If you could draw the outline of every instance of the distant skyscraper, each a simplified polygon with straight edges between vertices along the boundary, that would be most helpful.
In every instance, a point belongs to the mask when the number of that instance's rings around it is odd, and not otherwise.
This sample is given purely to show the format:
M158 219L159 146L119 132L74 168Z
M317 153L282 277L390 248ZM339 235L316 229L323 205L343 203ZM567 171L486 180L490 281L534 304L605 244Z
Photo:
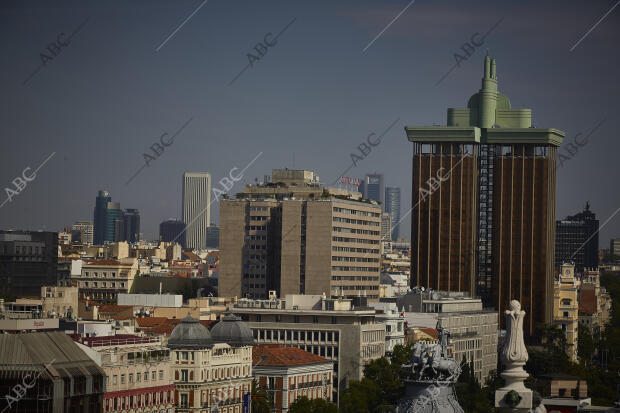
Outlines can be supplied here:
M366 174L364 181L364 198L374 200L378 202L383 206L384 204L384 178L382 174Z
M574 262L575 270L579 273L583 272L584 268L594 268L598 266L598 250L599 240L598 236L599 222L589 208L589 203L587 203L584 211L556 222L555 264L558 269L563 263Z
M391 241L393 236L392 231L393 222L392 224L392 218L390 214L384 211L381 215L381 240L384 241Z
M161 223L159 229L160 241L167 242L175 242L179 243L182 247L186 248L185 224L182 220L174 219L170 219Z
M198 249L202 249L206 247L206 232L210 222L210 210L211 174L204 172L186 172L183 176L183 220L186 225L186 240L187 248Z
M71 233L73 242L79 242L83 244L93 244L93 223L89 221L77 221L71 228Z
M140 215L138 209L125 209L123 212L123 235L122 240L132 243L136 242L140 240Z
M111 197L108 191L104 191L100 190L96 199L96 203L94 211L94 244L102 244L106 241L112 242L116 240L119 236L122 225L122 212L120 208L120 203L111 202Z
M495 60L486 56L481 90L469 99L467 108L448 108L447 127L405 127L409 141L413 142L412 215L412 285L448 291L464 291L480 296L485 304L500 310L507 308L511 300L519 299L526 314L524 328L527 335L532 336L538 323L552 323L555 237L555 203L557 150L566 134L553 128L533 128L531 121L531 109L511 108L509 99L498 91ZM502 329L505 320L501 316Z
M207 248L219 248L219 227L217 227L214 223L210 223L212 224L207 228L207 233L206 244Z
M399 187L385 187L385 212L389 213L392 219L392 240L395 241L399 238L399 225L401 217L401 191Z

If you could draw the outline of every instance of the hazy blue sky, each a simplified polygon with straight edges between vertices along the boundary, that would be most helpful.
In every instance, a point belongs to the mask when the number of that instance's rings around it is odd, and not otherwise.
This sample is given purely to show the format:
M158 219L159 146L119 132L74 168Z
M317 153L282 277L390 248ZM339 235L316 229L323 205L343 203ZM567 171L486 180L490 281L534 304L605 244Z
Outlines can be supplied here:
M122 207L140 209L144 237L156 238L160 221L181 215L181 179L183 171L206 171L212 173L214 184L234 167L244 168L258 153L263 152L230 193L279 167L314 169L329 184L351 163L350 154L372 131L378 134L400 119L369 156L346 174L357 178L368 172L384 173L387 184L402 187L404 216L411 206L411 150L403 126L444 124L447 107L464 107L469 97L479 89L485 48L496 58L500 91L510 97L513 107L532 107L535 127L553 127L567 132L567 141L606 120L590 138L588 144L558 170L557 218L580 211L588 199L602 224L620 205L618 122L620 7L614 10L571 52L576 42L616 4L617 0L513 1L416 0L365 52L367 45L411 2L407 1L240 1L208 0L167 43L161 45L204 1L42 1L6 0L0 3L0 52L2 59L0 114L0 203L6 200L5 188L28 166L35 170L51 153L56 153L20 194L0 208L0 228L59 230L79 219L91 219L97 190L106 188ZM477 32L484 33L504 16L504 20L487 36L484 44L437 86L437 81L455 64L454 53ZM126 185L127 180L144 164L143 154L164 133L172 134L193 118L163 154ZM232 85L228 85L248 63L247 54L270 32L275 35L296 18L261 59L255 62ZM601 246L606 246L611 236L620 236L620 213L601 232ZM45 47L59 40L65 44L54 57ZM23 85L42 63L41 53L52 57ZM410 234L408 218L401 225L401 234ZM82 26L67 44L67 35ZM218 208L212 210L213 220L218 221Z

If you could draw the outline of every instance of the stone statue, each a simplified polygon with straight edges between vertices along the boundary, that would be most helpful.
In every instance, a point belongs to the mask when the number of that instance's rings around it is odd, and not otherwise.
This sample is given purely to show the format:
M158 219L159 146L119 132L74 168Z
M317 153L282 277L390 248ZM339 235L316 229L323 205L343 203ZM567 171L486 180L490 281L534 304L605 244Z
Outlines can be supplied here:
M406 396L399 401L396 413L464 413L458 402L453 387L461 372L460 366L455 360L448 358L447 351L450 335L448 331L444 329L439 320L437 324L438 338L438 343L430 345L421 341L415 343L413 347L410 362L402 367L408 372L408 378L404 380L406 384Z

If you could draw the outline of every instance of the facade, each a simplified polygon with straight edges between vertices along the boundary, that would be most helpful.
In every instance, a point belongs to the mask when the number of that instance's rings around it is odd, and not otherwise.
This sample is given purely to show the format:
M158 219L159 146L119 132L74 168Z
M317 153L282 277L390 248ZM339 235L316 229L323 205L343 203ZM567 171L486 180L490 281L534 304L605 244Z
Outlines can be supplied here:
M569 348L569 357L572 362L577 362L578 334L578 326L579 318L578 313L579 309L578 292L578 283L575 277L575 266L571 264L562 264L558 277L554 284L554 324L560 326L566 337Z
M377 321L385 324L386 333L385 334L385 342L386 340L385 351L387 356L391 355L396 345L405 345L405 318L404 313L399 312L396 303L390 302L380 302L378 303L372 303L369 305L377 310L376 319Z
M42 286L41 291L42 311L45 317L73 318L77 318L78 308L78 288L71 286Z
M381 215L381 241L391 241L393 236L392 233L392 218L390 214L384 211Z
M396 241L398 240L400 234L399 230L399 226L401 219L401 189L398 187L385 187L385 212L389 213L392 219L392 236L391 240Z
M189 316L183 319L173 330L168 341L168 346L171 351L171 371L174 376L176 408L176 413L199 412L239 413L249 411L252 376L252 351L253 339L249 327L233 315L228 314L210 330Z
M130 259L121 261L109 259L102 260L84 260L80 274L78 275L71 274L71 280L79 287L79 298L88 298L103 302L111 302L116 300L119 293L128 293L130 290L138 270L138 264L136 259Z
M185 239L186 237L186 247L192 249L204 249L206 246L206 232L210 222L210 218L211 174L204 172L185 172L183 175L183 195L182 205L183 213L183 221L186 226Z
M106 390L103 396L103 412L143 413L174 413L174 386L170 373L170 359L169 350L161 345L159 339L143 337L125 334L88 337L73 335L73 339L80 348L106 373Z
M448 108L447 127L406 127L407 138L413 143L412 226L412 285L448 291L466 291L472 296L481 296L486 306L505 309L511 299L519 299L526 313L525 334L531 337L537 323L551 323L555 235L555 195L557 152L565 134L555 129L539 129L531 126L531 109L512 109L507 97L498 92L495 60L486 56L481 90L472 96L464 109Z
M364 191L363 198L373 200L375 201L383 206L385 202L385 198L384 177L382 174L366 174L364 181Z
M184 221L172 218L160 223L159 232L160 241L165 242L177 242L184 248L186 248L186 235L185 231L186 227Z
M375 310L367 307L354 308L350 299L327 299L323 296L299 295L288 295L285 299L259 300L240 299L234 307L234 312L247 322L252 331L257 344L277 344L297 347L334 362L333 371L333 390L332 401L338 402L338 394L347 387L350 380L362 380L365 362L385 356L385 324L378 322L375 316Z
M64 332L41 332L39 333L0 334L0 391L4 397L0 400L0 410L4 411L53 413L64 412L98 413L102 411L102 398L105 387L105 373ZM26 389L25 394L19 389Z
M579 291L579 323L585 326L597 341L600 337L601 333L605 328L611 314L611 297L604 287L600 287L600 274L598 270L588 270L582 275Z
M56 285L58 277L58 235L54 232L30 231L0 231L0 290L6 294L16 296L29 296L38 297L42 286L49 285Z
M614 238L610 240L610 248L609 252L612 254L620 256L620 238Z
M89 221L77 221L71 228L71 233L73 242L79 242L88 245L93 244L93 222Z
M481 298L471 298L463 293L455 293L427 290L414 289L407 294L397 298L397 306L404 314L408 327L429 328L435 328L438 322L450 332L450 343L449 350L455 360L460 363L464 360L473 364L474 374L480 383L484 383L490 372L497 369L498 341L498 312L483 309Z
M254 346L252 354L253 358L253 375L259 385L267 391L273 403L271 412L288 412L290 406L297 397L306 397L310 399L321 398L331 402L332 390L332 384L333 362L321 357L298 348L274 344Z
M576 273L583 273L585 268L594 268L598 267L599 261L599 239L598 235L599 227L599 222L589 208L589 203L586 203L585 210L573 216L569 216L565 219L556 221L555 262L556 269L566 262L574 262Z
M120 241L126 241L130 243L134 243L140 240L141 233L140 232L140 215L138 209L125 209L123 212L123 225L122 236Z
M328 188L318 186L307 176L304 181L245 187L243 193L237 195L237 200L220 200L220 250L219 295L233 297L267 298L268 291L275 290L279 297L288 294L326 294L331 297L353 297L361 295L378 300L379 278L381 208L375 203L362 202L339 196L332 196Z

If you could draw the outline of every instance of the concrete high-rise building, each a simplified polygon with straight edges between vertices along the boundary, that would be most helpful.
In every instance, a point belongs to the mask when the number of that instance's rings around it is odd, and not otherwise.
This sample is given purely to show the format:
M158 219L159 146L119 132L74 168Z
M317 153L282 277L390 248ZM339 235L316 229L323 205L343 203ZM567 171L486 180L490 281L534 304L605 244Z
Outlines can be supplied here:
M384 194L384 178L382 174L366 174L363 187L364 191L363 197L367 199L373 200L379 203L383 206L385 201Z
M121 241L126 241L132 243L134 243L140 240L140 215L138 209L125 209L122 214L123 226L122 232L123 234Z
M620 256L620 238L614 238L610 240L610 251L609 249L610 254L612 254Z
M581 212L573 216L569 216L565 219L556 221L555 260L556 269L566 262L573 262L575 266L575 271L582 274L585 268L594 268L598 267L599 259L598 253L599 239L598 234L599 226L599 222L589 208L589 203L586 203L585 209Z
M464 291L480 296L486 306L505 309L513 298L520 301L526 314L524 329L527 335L532 335L537 323L552 322L555 236L555 196L557 152L565 134L558 130L531 127L531 109L512 109L507 97L498 92L495 60L486 56L482 88L469 99L468 107L463 109L448 108L447 127L406 127L407 138L413 143L412 228L412 286L424 286L439 290Z
M83 244L93 244L93 222L87 221L77 221L71 228L71 233L73 242L80 242Z
M182 220L171 218L161 223L160 224L159 233L160 241L167 242L178 242L182 247L186 248L185 235L185 224Z
M193 249L204 249L206 246L206 232L210 222L210 215L211 174L204 172L185 172L183 176L183 198L182 202L183 214L183 220L186 225L186 247Z
M385 212L389 213L392 219L392 240L397 241L400 235L399 230L399 225L401 218L401 191L399 187L385 187Z
M247 186L235 200L220 200L220 250L219 295L258 298L266 298L269 290L275 290L279 295L292 294L325 294L329 297L365 295L370 299L378 299L380 264L380 236L381 208L377 203L356 201L351 197L360 195L356 192L347 198L342 190L324 187L311 179L312 173L305 171L273 170L273 183ZM297 177L293 181L285 182L279 177L283 174Z

